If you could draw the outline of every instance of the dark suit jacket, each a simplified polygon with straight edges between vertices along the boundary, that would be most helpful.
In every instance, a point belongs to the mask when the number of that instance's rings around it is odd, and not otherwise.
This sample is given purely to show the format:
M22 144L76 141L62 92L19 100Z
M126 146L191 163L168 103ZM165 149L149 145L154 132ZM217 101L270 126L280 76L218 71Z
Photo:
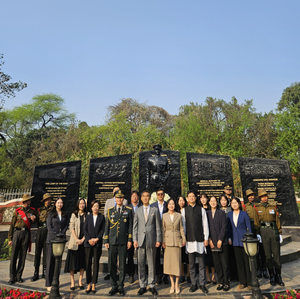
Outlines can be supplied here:
M47 220L47 227L48 231L47 236L46 243L51 243L50 240L54 240L55 239L57 234L61 233L65 235L68 228L69 222L69 218L66 214L66 216L61 218L61 222L58 217L54 217L51 211L48 215Z
M105 227L105 217L100 213L98 213L98 217L97 218L95 227L94 228L93 215L91 212L90 214L86 216L86 218L84 228L85 241L84 242L84 247L93 247L87 242L91 239L93 238L97 238L100 240L96 243L95 247L101 247L102 249L102 238L104 233Z
M167 212L167 203L168 202L164 201L163 206L163 214ZM151 207L154 207L158 209L159 215L160 213L158 204L158 200L156 203L155 201L152 205L151 203Z
M135 216L134 209L132 203L131 203L127 206L131 208L132 208L132 219L134 219L134 214ZM137 207L137 209L141 206L143 205L139 200Z
M233 221L233 211L229 211L227 215L228 229L228 236L232 241L232 245L235 246L243 247L243 244L241 240L246 232L248 227L250 233L252 232L251 227L251 222L247 212L243 211L240 211L238 219L237 226L236 227Z
M217 246L218 239L222 241L222 245L228 245L228 240L226 230L227 232L227 224L226 215L224 211L217 209L215 212L214 218L212 218L212 211L208 209L207 213L209 226L209 234L212 241L215 247Z

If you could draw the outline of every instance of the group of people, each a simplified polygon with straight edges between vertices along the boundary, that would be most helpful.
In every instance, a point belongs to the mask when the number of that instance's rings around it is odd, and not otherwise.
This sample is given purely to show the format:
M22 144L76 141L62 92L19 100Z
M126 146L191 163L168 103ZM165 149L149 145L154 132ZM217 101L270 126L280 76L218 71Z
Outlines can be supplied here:
M37 229L33 282L39 279L41 253L43 249L43 266L42 277L46 279L46 288L50 291L53 278L55 260L52 251L51 241L55 239L58 233L66 234L67 229L70 228L70 237L64 271L70 273L71 291L76 289L74 275L79 272L78 288L84 289L83 279L84 271L86 272L86 293L95 293L98 280L99 266L103 243L108 252L108 264L111 287L108 295L112 296L117 293L125 295L124 287L125 273L129 275L129 282L133 283L136 269L133 261L134 251L137 250L137 269L140 288L137 295L143 295L148 289L154 295L158 295L155 285L160 283L171 284L170 293L180 294L179 282L185 281L185 271L191 285L189 291L194 292L199 288L204 293L208 293L207 284L212 283L217 284L216 289L226 291L230 290L230 282L238 278L240 291L246 287L249 291L252 287L249 259L244 250L241 240L246 232L252 232L260 242L260 254L257 259L258 277L270 278L270 285L282 285L280 257L281 227L276 205L268 202L268 193L261 189L257 192L261 203L254 203L255 195L251 189L246 191L247 202L244 206L239 198L232 196L232 188L229 184L224 190L224 194L218 199L214 196L208 198L205 194L201 194L198 202L195 191L188 191L187 198L181 195L176 199L170 198L165 202L165 191L160 187L156 192L157 201L150 205L151 193L146 190L142 192L133 191L131 195L131 203L128 205L123 193L119 187L114 188L113 193L114 197L106 201L103 216L100 212L100 201L91 201L89 214L86 201L82 197L77 201L75 209L70 218L65 212L62 198L58 198L52 208L50 204L52 199L49 193L44 194L43 199L44 206L36 211L30 205L32 196L25 194L22 199L23 207L16 209L12 219L8 237L12 249L9 284L22 281L22 275L25 263L27 249L31 247L31 237L30 232L31 224L37 223ZM198 263L199 276L197 280L196 260ZM15 266L19 257L18 267Z

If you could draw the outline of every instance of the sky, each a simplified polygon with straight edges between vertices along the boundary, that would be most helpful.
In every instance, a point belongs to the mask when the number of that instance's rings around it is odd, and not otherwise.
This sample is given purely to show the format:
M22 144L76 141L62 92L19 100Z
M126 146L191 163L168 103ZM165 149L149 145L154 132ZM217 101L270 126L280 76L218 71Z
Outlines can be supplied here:
M145 0L141 1L125 0L58 0L45 1L35 0L2 0L0 8L0 22L1 34L0 51L4 56L5 63L1 70L12 77L12 82L20 80L27 83L28 87L17 94L15 98L6 100L4 108L8 109L27 103L37 94L54 93L65 99L65 105L69 112L75 112L78 120L87 122L90 126L104 124L108 106L117 104L124 98L130 98L166 109L171 114L178 114L180 106L193 102L204 103L207 96L230 101L234 95L240 103L252 99L257 112L268 112L275 109L284 89L300 79L300 40L299 36L300 22L300 0L266 0L262 1L230 0L192 0L188 1L168 0Z

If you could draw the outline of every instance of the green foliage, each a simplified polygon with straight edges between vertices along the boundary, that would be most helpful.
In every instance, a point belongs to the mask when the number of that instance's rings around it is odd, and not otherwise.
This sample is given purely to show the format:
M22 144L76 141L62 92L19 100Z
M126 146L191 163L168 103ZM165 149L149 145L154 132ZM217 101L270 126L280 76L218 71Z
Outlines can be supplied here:
M0 254L0 261L2 261L10 259L12 247L8 245L8 239L6 239L2 246Z

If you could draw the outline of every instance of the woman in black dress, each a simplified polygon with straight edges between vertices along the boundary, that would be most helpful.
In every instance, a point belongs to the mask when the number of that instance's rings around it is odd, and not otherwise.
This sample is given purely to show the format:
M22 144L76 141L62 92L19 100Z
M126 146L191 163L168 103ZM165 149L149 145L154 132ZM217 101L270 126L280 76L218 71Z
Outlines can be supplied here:
M70 273L71 281L71 285L70 289L75 291L75 283L74 276L79 270L80 274L78 283L80 289L84 289L82 282L83 274L86 267L85 258L84 239L85 241L84 232L84 225L85 219L87 212L85 199L81 198L77 201L75 210L71 217L70 222L70 227L71 235L68 247L68 251L65 266L64 273Z
M99 212L100 208L100 202L94 199L91 204L92 213L86 216L85 227L84 231L85 239L84 243L86 258L86 281L88 285L86 292L87 293L93 292L94 293L96 292L95 285L98 281L99 263L100 258L102 253L102 238L104 233L105 227L105 219L103 215ZM94 258L93 265L93 275L91 270L92 266L92 258Z
M65 212L63 201L61 198L58 198L55 203L47 218L47 226L48 232L46 242L47 249L46 268L46 283L47 291L51 291L52 282L54 273L55 262L55 258L52 251L52 247L51 240L55 239L57 234L63 234L65 235L68 228L69 223L69 219Z
M205 263L206 272L207 284L209 284L213 282L213 284L216 284L215 275L215 269L213 261L212 252L210 246L207 246L206 248ZM208 198L206 194L205 193L201 193L200 196L200 206L202 206L206 211L206 212L211 209L210 208L208 201ZM210 268L211 270L212 276L210 280Z
M218 203L216 197L212 196L209 200L209 202L211 209L207 213L209 225L209 234L210 232L209 242L212 252L213 259L217 274L218 283L217 290L221 290L228 291L230 288L229 281L228 258L228 252L229 248L227 234L227 222L225 213L219 209Z
M186 253L186 249L184 245L181 249L181 262L182 260L181 268L181 272L180 283L185 282L185 263L186 265L186 269L187 279L188 283L192 283L191 282L189 271L189 265L188 254ZM181 213L185 206L186 207L187 205L187 201L185 197L181 195L177 197L177 212Z

